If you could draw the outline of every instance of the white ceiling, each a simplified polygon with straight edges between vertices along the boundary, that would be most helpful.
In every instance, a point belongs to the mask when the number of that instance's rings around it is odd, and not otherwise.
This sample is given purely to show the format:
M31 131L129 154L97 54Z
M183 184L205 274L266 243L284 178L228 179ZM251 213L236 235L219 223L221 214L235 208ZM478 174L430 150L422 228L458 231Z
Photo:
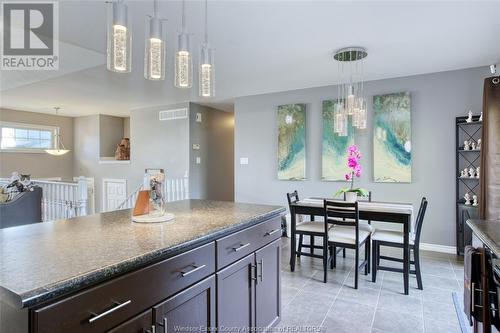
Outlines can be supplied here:
M200 102L230 109L234 97L334 84L337 80L336 65L331 58L332 51L347 46L365 46L369 53L365 67L365 78L369 80L404 76L488 65L500 60L500 1L446 1L442 2L416 1L229 1L209 0L209 38L216 50L216 100ZM132 110L187 101L199 101L196 87L187 92L173 88L173 52L177 33L180 26L180 1L160 1L160 14L168 20L168 56L167 79L163 82L149 82L143 78L144 16L152 11L152 1L129 1L133 22L133 65L131 74L110 73L105 68L105 1L60 1L61 70L53 73L28 72L1 72L0 106L10 108L41 112L51 112L54 105L62 106L61 113L72 116L99 113L125 115ZM193 49L196 57L203 32L203 1L187 1L187 24L189 31L193 33Z

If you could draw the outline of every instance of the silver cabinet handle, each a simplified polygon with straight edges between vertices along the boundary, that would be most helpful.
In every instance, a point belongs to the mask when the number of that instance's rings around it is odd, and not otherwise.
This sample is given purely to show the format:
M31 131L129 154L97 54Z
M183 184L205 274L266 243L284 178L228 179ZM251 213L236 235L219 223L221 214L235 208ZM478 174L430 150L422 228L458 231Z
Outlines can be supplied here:
M152 325L150 331L149 329L144 332L146 333L154 333L156 332L155 325Z
M269 232L267 232L266 231L265 236L270 236L281 230L280 228L276 229L275 229Z
M264 262L262 257L260 264L261 266L261 272L260 276L261 282L263 282L264 270Z
M162 323L157 323L159 326L164 328L164 333L167 333L167 326L168 322L167 321L167 317L164 317L162 321Z
M197 266L193 265L192 264L193 269L185 272L186 271L181 271L182 278L183 277L185 277L189 275L206 267L206 265Z
M115 306L112 308L99 314L93 313L92 312L93 317L92 317L87 321L90 323L92 323L120 309L130 304L132 300L128 300L122 303L114 302Z
M252 243L248 243L244 244L241 244L239 247L233 248L233 251L237 252L249 246Z

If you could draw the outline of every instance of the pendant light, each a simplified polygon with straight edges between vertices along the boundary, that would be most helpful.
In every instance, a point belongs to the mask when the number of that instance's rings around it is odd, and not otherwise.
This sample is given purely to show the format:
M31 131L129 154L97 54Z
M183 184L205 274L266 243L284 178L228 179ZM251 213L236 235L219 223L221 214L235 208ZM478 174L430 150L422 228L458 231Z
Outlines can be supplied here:
M215 96L215 73L214 60L213 49L209 47L208 38L208 0L205 0L205 27L204 42L202 43L200 56L199 75L199 96L206 98Z
M107 36L107 69L111 71L122 73L127 73L131 71L131 52L132 44L131 27L128 22L128 7L123 0L117 0L108 2Z
M165 30L163 24L164 20L160 19L158 16L159 7L158 0L154 0L154 9L153 16L146 16L146 28L144 64L144 77L149 80L164 80L165 76L165 69L166 43Z
M177 52L175 58L175 87L184 89L192 87L192 74L193 70L192 59L192 54L190 50L190 35L186 32L185 11L185 0L182 0L182 28L181 32L178 36Z
M61 139L60 130L58 126L55 130L55 131L53 139L53 148L51 149L46 149L45 152L49 153L47 154L58 156L63 155L69 152L71 150L66 149ZM56 116L58 115L59 107L54 107Z
M359 129L366 129L367 125L367 113L366 100L364 96L364 60L368 54L364 48L356 47L349 47L341 49L334 53L333 57L338 63L339 82L337 87L338 91L338 95L337 102L340 106L335 116L335 121L340 123L334 125L334 130L340 136L348 136L348 129L349 117L351 117L353 127Z

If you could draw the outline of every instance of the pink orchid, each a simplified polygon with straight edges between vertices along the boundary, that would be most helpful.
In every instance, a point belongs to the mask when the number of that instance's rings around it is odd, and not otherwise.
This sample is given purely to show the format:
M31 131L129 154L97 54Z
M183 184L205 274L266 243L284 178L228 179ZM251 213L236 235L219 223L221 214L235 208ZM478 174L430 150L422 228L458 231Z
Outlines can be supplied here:
M351 179L351 174L349 173L344 175L346 176L345 177L346 181L350 181Z

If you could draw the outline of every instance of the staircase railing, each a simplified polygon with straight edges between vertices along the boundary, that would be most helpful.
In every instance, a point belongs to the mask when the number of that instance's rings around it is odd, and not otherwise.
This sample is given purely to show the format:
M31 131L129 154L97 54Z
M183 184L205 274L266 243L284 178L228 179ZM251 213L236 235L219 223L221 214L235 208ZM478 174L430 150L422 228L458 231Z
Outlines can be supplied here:
M87 180L83 177L79 177L77 181L69 181L35 180L31 180L34 184L42 188L42 221L49 221L87 215L88 203L94 193L88 189ZM0 185L8 184L11 181L5 177L0 180Z
M162 186L161 191L162 195L166 202L169 202L182 200L189 199L190 196L189 191L189 179L186 175L186 177L175 179L166 179ZM121 204L117 206L116 210L132 208L135 204L137 198L138 192L143 188L143 183L141 183Z

